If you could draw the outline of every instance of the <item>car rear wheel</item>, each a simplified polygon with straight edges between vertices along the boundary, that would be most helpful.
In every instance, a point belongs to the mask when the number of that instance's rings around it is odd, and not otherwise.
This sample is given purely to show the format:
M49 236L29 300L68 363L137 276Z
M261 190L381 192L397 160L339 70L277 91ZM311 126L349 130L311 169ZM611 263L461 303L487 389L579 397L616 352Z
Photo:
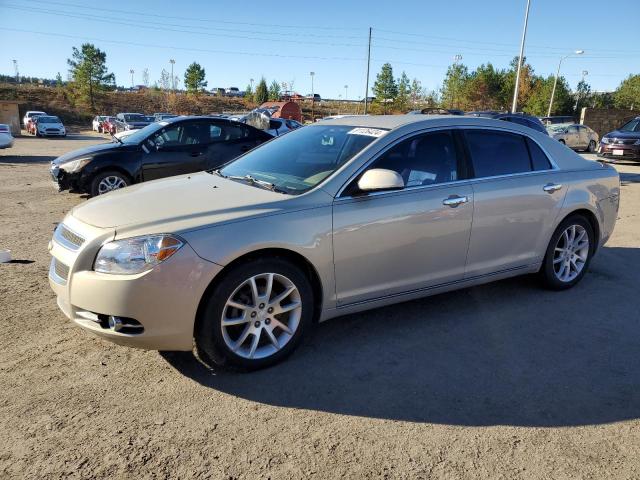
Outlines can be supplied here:
M220 365L233 365L252 370L267 367L280 361L293 352L312 320L314 307L313 291L309 280L302 270L285 259L275 258L264 260L256 260L233 267L207 295L195 332L196 344L199 355L205 362Z
M595 235L589 222L582 215L576 215L566 219L558 226L551 239L540 271L544 284L551 289L560 290L570 288L579 282L586 273L595 249Z
M596 142L593 140L592 139L589 143L587 150L590 154L591 153L595 152L596 148Z
M104 194L117 189L124 188L131 184L129 178L125 175L119 172L113 171L105 171L107 172L102 172L96 175L91 183L91 196L96 196Z

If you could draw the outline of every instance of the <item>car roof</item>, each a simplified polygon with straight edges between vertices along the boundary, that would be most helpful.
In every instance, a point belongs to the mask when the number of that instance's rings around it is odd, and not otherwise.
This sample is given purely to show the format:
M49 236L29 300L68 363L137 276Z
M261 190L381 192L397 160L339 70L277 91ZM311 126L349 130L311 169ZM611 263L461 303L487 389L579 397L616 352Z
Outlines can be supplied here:
M467 116L457 115L436 115L414 114L407 114L403 115L377 115L348 117L323 120L317 124L324 125L341 125L359 127L367 127L393 130L403 126L420 123L424 123L424 128L435 126L460 125L479 126L503 126L504 121L486 117Z

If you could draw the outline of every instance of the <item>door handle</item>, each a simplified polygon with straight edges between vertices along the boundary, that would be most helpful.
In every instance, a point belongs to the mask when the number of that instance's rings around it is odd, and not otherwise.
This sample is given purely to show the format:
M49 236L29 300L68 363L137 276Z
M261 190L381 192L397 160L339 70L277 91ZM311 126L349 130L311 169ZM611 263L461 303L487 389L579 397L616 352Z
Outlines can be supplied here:
M192 151L190 154L190 156L195 157L201 156L204 153L200 151Z
M467 196L465 196L451 195L451 196L443 200L443 205L448 206L452 208L455 208L460 205L468 202L469 200Z
M550 194L551 194L561 189L563 186L562 184L548 183L543 188L544 191Z

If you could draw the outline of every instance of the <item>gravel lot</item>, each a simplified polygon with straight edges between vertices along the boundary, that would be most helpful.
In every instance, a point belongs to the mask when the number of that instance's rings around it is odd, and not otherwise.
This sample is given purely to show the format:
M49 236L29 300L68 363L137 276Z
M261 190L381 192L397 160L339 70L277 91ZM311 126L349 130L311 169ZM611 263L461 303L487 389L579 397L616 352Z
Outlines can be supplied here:
M594 260L590 272L576 289L560 293L541 290L533 278L518 278L321 323L287 363L252 374L208 371L186 354L147 352L119 347L90 336L71 324L58 310L47 280L49 259L47 247L54 226L72 206L85 200L81 196L55 192L48 174L48 162L61 153L105 139L88 132L61 139L18 138L13 149L0 151L0 247L12 249L15 263L0 265L0 478L313 478L593 478L640 478L640 213L640 165L618 165L622 178L622 203L615 235Z

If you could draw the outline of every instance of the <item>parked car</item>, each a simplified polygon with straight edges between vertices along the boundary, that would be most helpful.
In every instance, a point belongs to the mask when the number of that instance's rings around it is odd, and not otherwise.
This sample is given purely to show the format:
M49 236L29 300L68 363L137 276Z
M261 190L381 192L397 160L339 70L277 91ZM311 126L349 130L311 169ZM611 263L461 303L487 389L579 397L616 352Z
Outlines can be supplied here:
M320 95L316 93L317 94L307 94L305 97L306 100L311 100L314 102L321 102L321 97Z
M158 121L165 120L177 117L178 115L173 114L169 113L164 113L160 112L158 113L154 113L153 118L154 116L154 121Z
M102 123L101 129L102 128L103 133L115 134L117 132L116 117L111 116L107 116Z
M551 124L546 127L550 136L574 150L585 150L589 152L595 152L598 144L598 134L587 126L579 124Z
M45 112L41 111L27 111L24 116L23 119L23 125L26 130L30 120L40 115L47 115Z
M242 97L244 93L240 91L239 88L235 87L230 87L226 89L225 94L226 96L231 97Z
M191 351L195 344L200 357L208 362L233 364L252 369L273 364L289 355L316 321L523 274L538 273L546 286L557 291L573 287L583 278L593 257L612 234L619 205L620 179L614 167L584 159L545 135L515 123L460 116L437 117L389 115L345 118L313 124L265 144L221 168L140 185L93 199L74 208L56 229L51 245L50 283L62 311L84 330L120 344L149 349Z
M131 130L140 129L152 123L149 118L139 113L120 113L116 115L116 132L127 130Z
M14 143L14 138L11 132L10 126L6 124L0 124L0 149L11 148Z
M250 126L219 118L205 117L181 117L154 123L123 138L118 138L118 132L114 137L115 142L95 145L68 153L54 160L51 165L51 174L59 189L85 192L95 196L136 183L218 167L230 160L273 137Z
M102 125L107 116L102 115L98 115L93 118L92 123L92 131L95 131L99 133L103 133L102 130Z
M539 117L544 126L556 124L571 124L575 123L574 116L549 116L547 117Z
M628 122L618 129L608 133L602 137L598 151L598 155L605 158L614 159L640 159L640 116Z
M497 119L519 124L533 129L544 134L548 135L547 130L538 117L536 117L522 113L515 113L491 111L475 111L466 113L466 115L471 116Z
M218 87L216 88L212 88L211 91L212 94L218 96L225 96L226 90L223 88Z
M269 118L269 128L264 130L269 134L275 137L283 135L303 126L305 126L301 123L294 120L278 118Z
M464 115L464 111L457 109L447 109L435 107L428 107L418 110L414 110L407 113L410 114L415 114L436 115Z
M41 115L33 118L33 124L34 134L38 137L57 136L66 137L66 129L58 116Z

